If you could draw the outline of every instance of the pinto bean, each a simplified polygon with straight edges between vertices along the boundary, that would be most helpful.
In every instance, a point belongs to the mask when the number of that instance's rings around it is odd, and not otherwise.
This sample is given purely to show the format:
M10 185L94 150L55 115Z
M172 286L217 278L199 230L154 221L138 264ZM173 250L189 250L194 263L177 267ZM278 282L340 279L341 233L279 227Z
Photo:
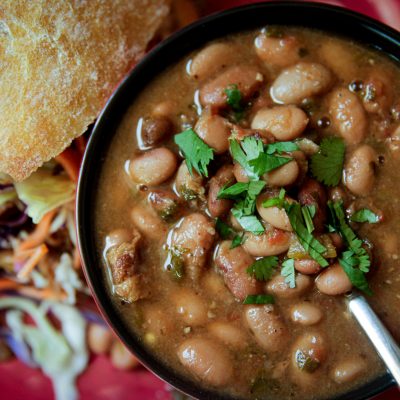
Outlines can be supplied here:
M203 113L201 117L200 117L195 126L195 131L202 140L207 144L214 149L217 154L225 153L229 148L229 142L228 140L231 134L232 125L229 121L222 117L218 115L211 115Z
M293 369L306 373L312 373L327 359L328 351L325 339L319 332L308 332L299 337L293 345L292 358Z
M332 127L341 135L348 144L357 144L363 141L367 133L367 118L362 104L357 95L344 88L338 88L330 95L329 102L329 112L331 116Z
M181 288L174 291L171 297L171 301L175 306L175 310L180 316L184 322L191 326L199 326L204 325L207 321L207 308L205 304L203 299L198 295L193 292L189 289L185 288Z
M277 140L282 141L292 140L300 136L305 129L309 121L307 116L303 110L293 105L289 105L285 106L276 106L272 108L262 108L256 113L252 121L251 126L252 129L258 129L265 130L273 135Z
M257 55L268 65L279 67L286 67L299 61L299 43L297 38L293 36L277 37L268 37L263 31L255 38L255 46Z
M285 324L273 305L262 305L258 306L246 306L245 311L245 318L250 329L252 331L257 342L263 349L269 353L279 352L285 349L287 341L289 340L289 332Z
M377 155L374 149L368 145L362 144L353 151L345 164L344 173L344 185L354 194L360 196L365 196L372 190L375 179L375 166L377 163Z
M266 285L267 292L272 293L274 296L285 299L289 299L299 297L310 289L312 285L312 279L308 276L300 274L296 274L296 287L291 289L285 281L285 277L281 275L276 275L271 279L270 279Z
M231 43L215 43L210 45L209 45L196 54L192 60L189 67L188 72L190 76L196 79L203 80L210 77L229 64L230 66L237 56L237 52L235 50L235 46Z
M172 151L166 148L161 147L161 148L154 149L142 154L131 161L129 165L129 175L134 182L147 185L159 185L171 177L177 169L177 162L176 157Z
M312 259L299 259L294 261L294 266L297 271L303 274L308 275L312 275L317 273L321 270L321 266L318 263L318 262Z
M307 179L303 184L298 194L298 199L301 205L314 205L316 208L316 212L313 221L314 226L316 232L323 232L326 219L326 210L327 196L324 187L319 183L315 180L311 179Z
M138 205L131 210L131 219L137 228L143 235L149 239L153 240L157 240L161 239L165 237L167 233L167 226L160 218L151 208L140 206Z
M185 161L183 161L178 169L175 180L175 188L178 193L184 200L188 201L200 198L200 199L204 198L205 189L203 185L203 178L194 170L192 170L192 176L188 169Z
M317 289L322 293L329 295L339 295L348 292L352 289L352 283L343 269L338 263L336 263L324 270L318 277L315 282Z
M182 251L182 256L190 277L195 280L198 278L206 263L208 254L213 244L215 236L215 231L213 222L207 217L199 213L194 213L185 217L179 227L175 229L172 240L172 244Z
M364 93L363 100L364 108L370 113L386 113L393 102L394 93L393 92L393 77L387 75L387 71L374 67L374 70L363 84Z
M231 346L237 349L243 349L247 344L246 336L242 330L232 324L232 323L220 321L215 321L207 326L208 331L214 336L221 341L227 345Z
M341 384L352 382L356 379L367 369L367 365L365 361L360 357L357 356L350 359L344 360L338 363L334 367L331 372L331 377L336 383Z
M292 160L286 164L267 173L263 175L262 179L267 182L268 186L275 187L283 187L291 185L296 182L299 175L300 171L299 165L296 160Z
M258 195L256 203L257 210L262 219L266 222L270 224L275 228L287 231L292 231L292 227L290 223L289 219L284 209L276 207L270 207L266 208L261 204L268 199L273 198L278 196L278 192L273 191Z
M310 325L314 325L320 322L323 316L322 311L316 306L308 302L301 302L303 303L298 303L294 305L290 309L290 314L292 321L301 325L309 326Z
M229 85L236 84L242 95L243 99L247 99L253 95L256 90L260 87L264 80L263 76L259 71L259 70L249 65L241 65L239 66L234 66L223 72L213 80L203 86L200 90L200 103L204 106L226 107L227 103L226 104L227 98L225 92L226 89Z
M225 165L219 169L214 177L210 180L208 196L208 209L212 217L218 217L228 212L232 205L232 201L227 199L217 199L218 194L222 187L231 182L233 183L235 179L233 172L233 165Z
M152 115L154 116L147 117L143 119L141 130L141 139L144 146L149 147L153 146L158 144L171 134L173 130L173 124L171 120L167 116L157 115Z
M233 374L232 360L229 354L222 345L220 345L208 339L196 337L184 341L179 347L177 351L178 358L184 367L202 381L210 385L222 387L228 384L232 378Z
M279 229L277 229L268 224L265 229L265 233L261 235L255 235L251 233L246 233L245 240L243 246L250 255L257 257L261 257L277 255L281 254L285 252L289 249L291 236L289 232Z
M133 234L126 229L120 228L121 229L116 229L110 232L106 237L106 248L115 247L113 246L118 246L125 242L129 242L132 238Z
M106 354L109 350L113 341L113 335L109 328L105 326L98 324L93 323L88 326L87 336L88 334L88 345L90 350L95 354Z
M139 361L136 359L119 339L115 339L113 343L110 350L110 361L114 367L120 370L129 370L134 368L139 365Z
M175 193L170 190L162 189L157 189L159 190L154 190L149 193L148 198L149 203L162 219L168 221L177 214L178 209L179 199Z
M231 249L231 241L225 241L220 244L214 261L223 274L225 283L226 285L235 297L242 301L246 298L247 295L257 294L261 293L262 289L261 283L247 274L246 269L255 261L241 246Z
M249 180L248 175L247 175L245 170L239 163L235 163L233 169L233 173L237 181L237 182L241 182L245 183L249 182Z
M300 62L292 66L284 69L272 84L270 94L274 101L281 104L298 104L304 99L312 96L319 95L327 91L331 85L332 81L332 76L329 70L321 64L305 62Z

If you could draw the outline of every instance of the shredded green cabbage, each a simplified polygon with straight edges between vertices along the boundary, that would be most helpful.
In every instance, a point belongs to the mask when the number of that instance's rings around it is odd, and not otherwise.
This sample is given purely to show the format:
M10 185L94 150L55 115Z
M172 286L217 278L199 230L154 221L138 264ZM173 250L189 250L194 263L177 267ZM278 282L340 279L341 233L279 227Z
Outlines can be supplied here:
M56 208L73 200L75 196L75 185L66 175L53 175L53 171L49 168L43 167L21 182L16 182L14 185L19 198L27 205L27 213L32 219L34 223L38 223L46 213Z
M0 309L5 308L17 309L8 311L6 315L7 323L15 337L26 342L32 350L33 359L42 369L44 373L52 379L57 400L74 400L78 398L78 394L76 386L76 378L86 367L88 360L88 353L85 336L86 322L77 309L68 305L54 302L43 302L40 307L30 300L17 297L2 297L0 301ZM62 333L55 329L45 314L50 310L61 321ZM22 311L30 315L37 326L25 324Z
M11 190L4 191L0 193L0 206L1 206L9 201L12 201L16 199L17 198L17 194L15 190L11 189Z

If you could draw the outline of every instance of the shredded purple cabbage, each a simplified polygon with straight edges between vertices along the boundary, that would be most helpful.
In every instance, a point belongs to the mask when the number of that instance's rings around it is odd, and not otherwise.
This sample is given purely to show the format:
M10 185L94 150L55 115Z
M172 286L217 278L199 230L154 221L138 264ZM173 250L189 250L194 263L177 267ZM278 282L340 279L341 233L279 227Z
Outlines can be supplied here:
M25 342L17 340L12 334L11 330L0 326L0 337L4 340L15 355L20 361L32 368L38 367L38 364L33 360L30 348Z
M108 326L107 324L99 313L92 311L88 309L82 309L81 312L85 319L89 322L95 323L106 327Z

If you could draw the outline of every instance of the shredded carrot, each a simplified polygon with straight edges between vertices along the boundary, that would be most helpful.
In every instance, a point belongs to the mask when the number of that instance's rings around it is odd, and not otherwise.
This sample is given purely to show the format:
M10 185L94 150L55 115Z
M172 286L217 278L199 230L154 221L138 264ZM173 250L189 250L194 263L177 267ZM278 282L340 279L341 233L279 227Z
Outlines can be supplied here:
M19 287L19 284L16 282L12 280L5 278L1 279L0 280L0 291L16 289Z
M67 296L66 295L65 293L61 292L59 293L53 290L48 288L42 289L38 289L34 287L30 286L20 286L18 290L18 292L26 296L37 299L42 300L46 299L51 300L65 300Z
M80 163L81 159L77 152L70 147L63 151L60 155L55 158L58 163L60 163L71 179L72 181L77 182L79 177Z
M81 259L79 251L77 247L75 247L73 253L73 265L74 269L79 269L81 266Z
M199 18L199 14L196 7L191 0L174 0L172 4L173 11L179 28L181 28L193 22Z
M87 142L86 138L83 136L81 136L76 139L75 140L74 142L78 151L79 151L81 156L83 157L86 148Z
M19 246L16 252L17 254L25 250L31 249L38 246L44 242L49 232L50 227L54 216L57 210L52 210L45 214L38 224L36 225L34 230Z
M18 272L17 277L19 279L23 279L27 278L38 263L44 256L48 251L48 247L44 244L40 244L42 245L38 246L32 255L23 266L21 270Z

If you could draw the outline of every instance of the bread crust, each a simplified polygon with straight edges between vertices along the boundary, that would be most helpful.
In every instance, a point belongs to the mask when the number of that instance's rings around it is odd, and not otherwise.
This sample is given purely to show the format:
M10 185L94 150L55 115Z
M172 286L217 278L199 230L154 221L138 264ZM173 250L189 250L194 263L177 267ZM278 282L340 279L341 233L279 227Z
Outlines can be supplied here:
M60 153L93 122L118 83L144 53L148 44L169 12L169 0L1 0L0 5L0 171L8 174L17 181L22 180L44 163Z

